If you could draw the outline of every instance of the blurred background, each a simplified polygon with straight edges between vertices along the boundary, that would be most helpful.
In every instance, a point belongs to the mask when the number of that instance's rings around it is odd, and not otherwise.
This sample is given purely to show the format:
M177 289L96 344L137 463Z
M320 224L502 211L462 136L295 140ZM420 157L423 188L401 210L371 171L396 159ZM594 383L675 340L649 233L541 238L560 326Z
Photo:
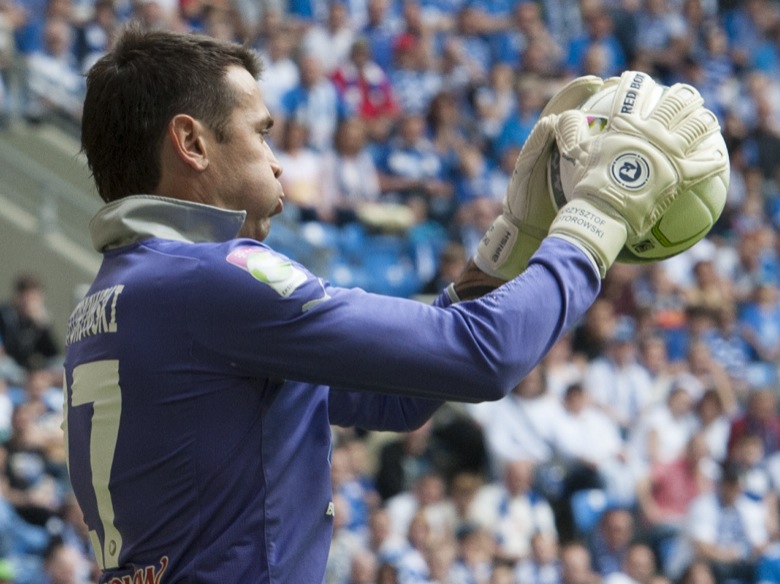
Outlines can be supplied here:
M100 265L86 226L100 205L78 142L86 70L109 48L119 28L132 20L147 28L192 31L252 45L265 60L261 89L275 121L271 143L284 169L285 213L275 219L267 243L335 284L428 301L456 277L499 210L518 153L548 98L568 80L586 73L609 77L631 68L648 72L660 83L692 83L718 117L730 151L732 175L725 211L707 238L680 256L652 265L614 265L597 302L536 371L502 402L472 406L447 405L422 430L403 436L334 429L333 480L338 513L327 583L336 584L387 582L457 584L636 582L780 582L780 453L780 383L780 2L766 0L0 0L0 582L70 584L94 581L96 572L80 513L69 492L62 449L61 360L68 316Z

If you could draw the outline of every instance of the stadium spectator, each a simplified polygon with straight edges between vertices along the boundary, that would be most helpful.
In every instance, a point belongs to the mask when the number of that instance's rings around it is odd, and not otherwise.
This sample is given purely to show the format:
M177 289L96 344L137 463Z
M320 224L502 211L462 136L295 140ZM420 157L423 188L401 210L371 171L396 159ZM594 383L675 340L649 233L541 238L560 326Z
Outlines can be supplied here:
M734 465L740 476L740 480L744 493L751 499L762 502L766 512L766 524L769 539L776 540L780 534L778 527L778 495L773 481L772 472L766 455L761 437L753 434L746 434L741 437L735 445L730 463Z
M5 353L12 358L21 366L28 369L37 368L50 364L60 355L60 349L49 314L43 286L36 276L28 274L20 274L14 280L12 297L10 301L0 306L0 337Z
M21 404L14 409L12 420L12 435L4 445L5 461L4 474L7 481L2 483L2 496L14 506L17 513L27 522L39 526L45 526L48 520L55 516L62 501L62 490L58 485L62 479L61 468L51 463L47 454L51 444L47 439L35 426L35 413L33 405Z
M558 539L554 536L537 531L532 537L530 554L516 562L514 570L515 581L530 584L558 584L561 580L561 566Z
M734 395L719 393L717 388L706 388L699 399L695 407L698 425L698 431L704 435L710 457L716 462L721 463L726 459L731 420L731 416L737 412L738 404Z
M769 386L753 388L748 396L745 409L732 419L727 446L727 459L731 458L735 446L742 436L749 434L754 434L760 436L763 443L765 455L769 457L780 450L780 416L777 411L777 397L773 388Z
M715 490L701 494L692 503L686 516L683 545L679 546L683 554L687 548L689 555L687 565L693 560L705 561L713 571L717 582L728 581L743 584L753 583L755 563L763 552L768 542L768 535L765 522L767 509L759 502L748 497L743 491L737 469L726 463Z
M427 111L433 98L442 88L442 79L438 72L433 67L427 46L421 39L412 33L407 31L397 36L394 41L393 50L394 59L389 75L401 111L407 114L415 114L424 115Z
M572 39L566 48L565 65L567 73L572 76L585 74L585 58L589 50L596 48L603 51L603 68L598 71L588 71L588 73L596 74L602 77L608 77L620 74L627 67L627 60L623 47L614 33L614 24L609 9L599 1L589 3L581 16L585 25L584 33Z
M603 580L602 584L654 584L653 578L657 575L658 571L656 557L653 551L647 544L640 542L632 542L627 550L619 571L611 573Z
M776 283L772 282L765 282L758 285L754 292L754 298L743 307L739 320L742 334L751 347L753 360L763 362L773 369L780 358L780 292ZM767 380L770 384L776 380L777 372L770 369L767 375Z
M531 542L534 534L539 533L557 539L558 534L552 506L541 494L534 489L535 465L532 461L519 459L507 462L504 466L500 481L483 485L476 494L470 508L470 515L473 522L487 531L492 537L496 547L495 555L504 560L515 562L528 556L531 551Z
M603 298L598 298L587 312L584 318L574 329L572 336L572 350L575 355L580 356L589 362L604 355L615 333L618 321L615 314L615 308L612 303Z
M638 360L647 371L650 377L652 388L650 394L649 405L657 404L665 400L675 374L676 366L670 362L666 342L661 334L653 327L652 329L638 338Z
M647 0L636 13L636 35L632 49L648 60L651 67L650 71L662 79L668 79L670 73L679 67L679 62L686 54L688 49L685 22L680 12L674 8L669 0Z
M64 19L50 18L45 21L42 48L29 54L26 59L26 89L28 97L25 115L30 122L41 122L48 117L53 121L60 119L71 123L80 121L84 91L84 82L79 65L72 52L74 36L70 23Z
M590 553L586 545L580 542L574 541L562 544L560 555L561 576L560 580L561 584L598 584L600 581L599 573L594 570Z
M357 221L361 207L367 204L378 204L380 195L379 175L374 160L367 147L367 136L368 128L365 122L359 118L351 117L341 121L336 131L334 149L325 154L323 162L323 182L319 185L325 204L324 216L340 225Z
M44 570L41 578L34 581L34 584L88 584L93 581L89 563L77 549L66 543L55 539L51 543L44 556Z
M315 149L324 152L331 148L338 121L343 110L336 89L324 73L320 55L304 52L299 55L297 62L300 76L299 83L282 96L281 103L280 121L292 119L307 125L309 129L308 144Z
M454 206L453 185L445 181L445 168L441 157L425 133L425 119L422 115L406 112L400 118L397 131L384 149L377 164L379 175L382 198L387 201L404 203L412 198L419 197L424 201L431 218L446 222L446 218L452 213Z
M355 40L355 31L349 21L349 16L346 2L334 1L327 4L327 14L324 22L314 22L303 35L300 42L301 51L307 54L319 56L323 72L327 76L331 76L339 67L347 62Z
M456 533L457 546L455 556L449 568L442 576L454 582L489 582L492 577L494 560L493 555L494 542L491 536L486 530L475 525L465 524ZM432 578L441 579L441 575L436 574L432 569ZM433 563L429 558L429 564Z
M326 584L348 584L354 558L358 556L364 548L363 539L359 533L349 527L353 520L352 509L347 498L336 490L333 498L334 510L334 517L333 534L328 554L325 578ZM334 471L334 477L338 471Z
M182 30L183 24L178 8L174 6L167 0L141 0L130 4L132 7L132 13L131 20L138 23L144 30Z
M463 148L470 146L478 150L479 156L484 156L479 144L473 144L473 133L466 116L464 116L456 95L453 91L442 90L434 96L426 113L426 131L445 166L444 175L450 180L456 180Z
M496 403L480 404L475 413L476 419L481 422L494 469L499 473L505 464L520 459L527 460L539 465L549 462L553 459L554 452L552 446L552 428L548 421L552 419L560 406L557 397L550 395L546 385L544 370L542 366L537 366L520 382L500 404Z
M406 535L394 531L389 513L384 506L378 506L371 511L368 523L369 530L365 545L367 549L373 553L381 563L394 563L399 556L406 543Z
M286 199L290 204L291 209L298 212L300 221L316 221L330 219L330 214L327 201L321 187L325 178L325 155L309 146L309 128L305 121L292 117L285 121L277 156L280 164L284 165L285 171L279 179L284 189Z
M744 67L748 65L751 57L758 49L761 39L765 38L766 31L777 22L779 17L777 7L772 3L766 0L747 0L729 7L722 11L722 16L730 47L730 58L738 67Z
M650 327L663 338L666 344L667 358L673 362L681 359L685 356L686 328L686 304L683 292L683 287L674 281L668 269L661 263L649 265L641 271L634 283L634 292L637 305L637 310L645 314Z
M438 259L436 273L434 277L425 285L421 291L424 294L437 294L456 279L462 272L467 262L467 258L464 247L460 243L454 242L448 242L444 247Z
M714 489L719 474L716 464L710 457L706 436L700 432L689 438L683 454L668 462L661 462L654 465L638 479L636 486L636 500L638 508L639 528L642 538L650 544L664 569L670 556L670 552L684 528L687 511L691 503L697 496Z
M264 67L264 74L259 83L262 90L264 99L270 112L274 115L281 114L283 96L297 86L301 80L298 68L293 57L294 43L295 38L290 25L285 25L282 19L262 40L264 41L258 50L263 59Z
M697 428L697 421L693 413L693 405L702 393L702 386L696 378L686 373L681 373L673 379L665 400L657 404L651 405L631 418L633 422L630 435L632 463L636 468L649 469L660 463L668 463L682 455L686 445Z
M630 509L625 507L609 507L601 515L595 529L588 539L588 547L593 564L593 569L603 578L621 570L631 545L637 535L638 530L634 518Z
M371 126L378 124L383 126L392 125L399 112L399 107L396 101L393 88L386 73L372 58L370 46L364 38L358 38L352 44L347 61L338 65L332 72L331 77L343 104L344 116L358 116ZM369 130L369 134L374 135L374 131Z
M397 533L406 535L411 538L410 532L423 526L413 526L416 517L424 518L426 537L438 539L444 537L450 524L451 516L450 507L446 498L446 485L443 475L435 471L431 470L417 478L409 489L402 491L385 501L385 505L389 514L392 528Z
M383 445L378 453L376 479L377 490L384 501L400 493L410 490L420 477L433 470L438 470L441 457L441 447L431 437L433 426L433 422L427 422L415 430L403 434Z
M113 40L116 30L119 25L119 19L115 9L113 0L99 0L95 2L92 14L88 20L77 25L75 29L75 38L74 53L81 72L86 73L95 61L107 51Z
M394 39L399 34L400 24L398 15L393 13L396 7L394 3L387 0L367 0L366 5L366 23L358 32L366 39L370 47L372 56L379 67L387 73L391 70L393 62Z
M712 315L713 326L705 331L701 340L705 342L709 349L713 362L718 364L729 378L723 381L720 371L712 370L715 375L711 380L735 397L745 395L751 382L750 377L751 362L749 345L740 330L738 323L738 310L735 302L727 302L715 309Z
M557 460L564 470L562 497L567 502L576 491L591 489L604 489L611 501L634 502L634 482L632 472L627 463L627 449L618 424L599 407L593 404L579 381L568 386L563 396L561 412L552 421L552 438Z
M475 114L480 134L484 140L489 143L497 138L506 121L516 108L515 76L513 64L504 62L498 62L491 67L487 81L477 86L474 92Z
M617 325L612 334L607 340L604 354L589 361L583 382L585 389L595 405L601 408L618 425L623 436L627 434L642 411L649 405L652 395L652 382L648 372L639 361L637 355L637 342L634 336L634 328L630 321L624 320Z
M428 564L427 554L436 541L436 537L432 533L430 525L425 513L421 511L414 515L408 527L406 544L393 564L397 571L399 584L407 582L424 582L430 578L430 568Z
M494 64L505 64L514 69L523 66L523 55L531 42L543 48L551 62L555 63L561 59L562 49L551 34L543 17L543 5L532 1L524 0L515 3L511 16L511 26L502 31L496 33L491 37L494 60Z
M346 518L341 519L341 527L359 536L361 541L365 538L368 528L368 521L370 513L373 507L379 504L379 497L372 487L361 480L353 465L353 458L347 446L342 444L333 448L331 455L331 480L334 493L340 496L341 502Z
M376 557L371 553L365 550L359 550L352 556L351 561L349 577L347 584L376 584L377 580L378 567Z
M515 88L516 92L515 107L505 120L492 145L495 156L500 158L510 148L519 148L526 140L537 121L546 98L544 86L535 75L526 75L517 84Z

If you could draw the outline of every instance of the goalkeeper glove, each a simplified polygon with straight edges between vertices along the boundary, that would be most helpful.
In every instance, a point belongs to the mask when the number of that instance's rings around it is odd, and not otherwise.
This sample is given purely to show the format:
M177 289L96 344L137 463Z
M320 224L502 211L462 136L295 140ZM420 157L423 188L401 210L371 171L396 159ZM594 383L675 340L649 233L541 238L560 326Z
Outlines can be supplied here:
M555 94L545 107L519 155L503 201L503 213L493 223L480 241L474 261L481 271L503 280L510 280L524 271L530 258L547 235L551 223L556 216L547 188L547 167L554 139L554 115L578 106L602 88L603 80L594 76L584 76L571 81Z
M586 114L572 109L558 116L555 126L556 141L561 153L561 181L568 203L560 209L550 228L550 235L569 240L587 251L594 260L602 278L625 244L627 236L645 235L681 193L693 189L699 184L722 171L728 160L723 151L716 151L702 144L712 133L721 131L716 116L703 106L703 100L697 90L686 84L676 84L659 92L654 81L647 75L630 71L622 74L616 95L631 95L633 102L613 103L610 122L604 131L596 135L590 135Z

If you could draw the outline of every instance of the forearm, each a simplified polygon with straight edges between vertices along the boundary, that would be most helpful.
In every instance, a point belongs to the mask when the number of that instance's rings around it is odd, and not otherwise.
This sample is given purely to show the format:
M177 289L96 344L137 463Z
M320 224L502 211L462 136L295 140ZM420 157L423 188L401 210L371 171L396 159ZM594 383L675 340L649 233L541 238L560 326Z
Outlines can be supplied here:
M459 300L469 300L481 297L496 289L506 282L504 280L488 275L477 267L473 260L470 260L464 271L454 284L453 288Z

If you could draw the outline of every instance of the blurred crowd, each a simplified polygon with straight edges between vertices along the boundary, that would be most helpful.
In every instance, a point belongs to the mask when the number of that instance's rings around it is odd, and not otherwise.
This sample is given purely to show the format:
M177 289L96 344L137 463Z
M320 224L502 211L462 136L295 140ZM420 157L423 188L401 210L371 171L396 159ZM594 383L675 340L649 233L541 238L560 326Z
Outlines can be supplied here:
M262 0L0 0L0 130L15 124L59 123L77 135L86 70L109 47L119 26L134 20L144 27L194 31L254 45L264 58L263 96L276 122L270 138L283 169L286 211L276 221L267 242L337 284L402 296L435 295L457 276L497 213L518 152L545 102L565 81L582 74L612 76L630 68L650 72L659 82L694 84L720 120L733 165L726 210L707 238L683 254L658 264L613 266L592 309L533 372L499 403L445 406L419 431L394 436L333 428L332 476L337 513L326 584L626 584L780 582L780 380L780 3L768 0ZM89 534L68 486L62 437L61 356L64 331L52 330L42 287L33 275L20 275L0 312L0 582L78 584L96 579Z

